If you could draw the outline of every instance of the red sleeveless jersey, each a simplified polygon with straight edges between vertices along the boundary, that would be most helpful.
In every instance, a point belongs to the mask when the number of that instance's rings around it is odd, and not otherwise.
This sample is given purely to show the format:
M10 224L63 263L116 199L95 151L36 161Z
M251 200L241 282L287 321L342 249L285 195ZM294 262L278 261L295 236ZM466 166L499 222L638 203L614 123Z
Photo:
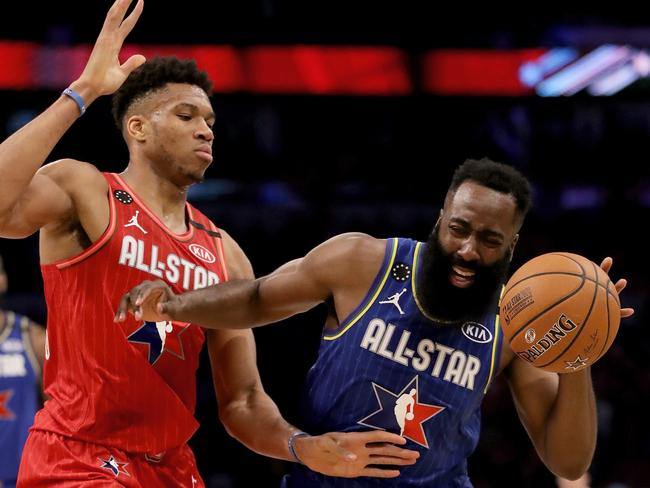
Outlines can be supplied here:
M204 338L204 331L197 324L137 321L130 315L124 323L114 323L113 317L121 296L143 280L163 279L178 293L211 285L227 279L222 240L218 229L199 211L187 204L188 231L182 235L174 234L145 206L117 174L104 174L109 186L110 221L101 237L79 256L41 267L48 309L47 344L44 378L45 393L51 398L35 418L34 428L128 451L155 454L186 443L198 427L194 415L196 390L195 375Z

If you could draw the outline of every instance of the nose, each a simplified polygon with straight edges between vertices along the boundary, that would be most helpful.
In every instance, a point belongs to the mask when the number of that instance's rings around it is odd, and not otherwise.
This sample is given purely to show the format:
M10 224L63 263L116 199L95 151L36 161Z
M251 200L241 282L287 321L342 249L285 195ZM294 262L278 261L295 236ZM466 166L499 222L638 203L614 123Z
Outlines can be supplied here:
M480 254L479 256L476 240L474 236L469 236L463 240L460 247L457 252L457 255L465 261L468 262L475 262L480 260Z
M210 127L204 120L196 131L195 136L200 139L204 140L208 142L212 142L214 138L213 130Z

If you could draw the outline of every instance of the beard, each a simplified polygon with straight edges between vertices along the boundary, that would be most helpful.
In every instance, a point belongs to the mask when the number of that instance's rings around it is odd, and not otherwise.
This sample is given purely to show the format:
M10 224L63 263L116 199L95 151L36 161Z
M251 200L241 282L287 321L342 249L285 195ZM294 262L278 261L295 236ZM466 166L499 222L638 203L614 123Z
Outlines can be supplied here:
M479 320L494 303L496 314L496 299L500 291L500 287L505 281L510 263L511 253L507 254L494 264L487 266L481 265L476 262L468 262L443 250L439 240L439 227L438 223L429 237L422 258L422 266L418 283L418 297L425 312L434 320L444 323L463 323L470 320ZM475 271L474 282L467 288L458 288L451 283L449 278L454 264Z

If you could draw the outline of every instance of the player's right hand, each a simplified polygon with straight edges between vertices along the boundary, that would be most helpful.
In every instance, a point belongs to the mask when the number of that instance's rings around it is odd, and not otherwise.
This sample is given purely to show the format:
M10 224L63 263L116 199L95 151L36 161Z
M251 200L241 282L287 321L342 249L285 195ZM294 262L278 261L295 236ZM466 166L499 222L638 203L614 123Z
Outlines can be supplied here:
M400 475L399 466L406 466L414 464L419 457L419 452L398 447L406 443L406 439L396 434L383 431L369 431L365 432L336 432L315 436L308 436L297 438L294 445L297 457L309 468L324 475L348 478L363 476L382 478L393 478Z
M168 313L168 306L177 296L165 282L161 280L154 281L144 281L140 284L134 287L122 296L114 318L114 322L122 322L126 319L127 313L131 312L134 316L136 320L141 320L155 322L173 320Z
M143 0L139 0L130 15L125 18L126 13L133 0L116 0L108 12L89 59L79 79L70 86L74 89L84 93L84 98L87 104L99 96L113 93L120 87L130 73L145 62L145 56L138 54L131 56L121 65L119 61L119 54L124 41L135 25L143 9Z

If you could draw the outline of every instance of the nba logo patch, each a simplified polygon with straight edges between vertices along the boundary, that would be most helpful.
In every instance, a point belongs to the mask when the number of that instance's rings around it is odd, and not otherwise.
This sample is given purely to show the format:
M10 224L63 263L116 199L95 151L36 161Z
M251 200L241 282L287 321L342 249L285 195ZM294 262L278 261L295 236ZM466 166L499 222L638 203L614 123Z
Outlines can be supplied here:
M443 411L446 407L421 403L419 399L419 386L417 375L398 393L394 393L376 383L372 382L374 392L379 408L369 415L358 422L359 424L376 429L394 432L428 449L429 445L422 425Z

